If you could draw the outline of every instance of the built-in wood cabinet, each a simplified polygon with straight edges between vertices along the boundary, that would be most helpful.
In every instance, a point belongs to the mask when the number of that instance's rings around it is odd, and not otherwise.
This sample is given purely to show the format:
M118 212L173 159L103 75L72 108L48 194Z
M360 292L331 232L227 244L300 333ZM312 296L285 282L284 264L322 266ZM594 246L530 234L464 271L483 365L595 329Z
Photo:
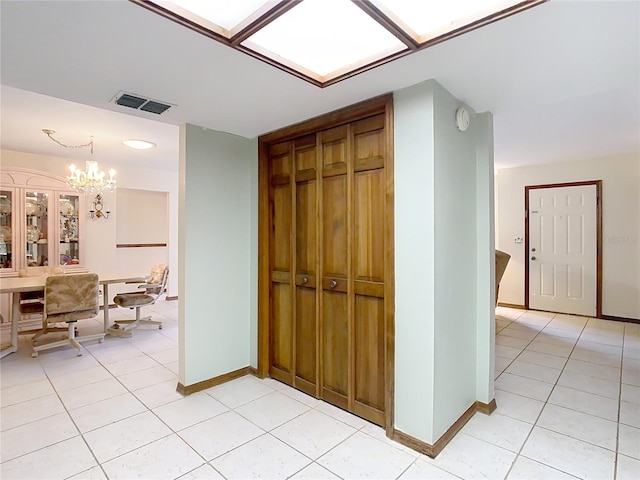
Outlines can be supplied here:
M81 269L83 265L84 251L82 244L82 228L84 201L84 195L70 190L64 179L42 172L13 167L2 169L0 188L0 276L15 276L21 271L37 268L62 266L67 270Z
M391 282L393 259L393 240L391 100L386 97L301 125L260 138L261 198L267 200L269 209L263 209L260 221L260 284L263 289L260 298L261 352L261 372L381 425L390 423L393 375L393 288Z

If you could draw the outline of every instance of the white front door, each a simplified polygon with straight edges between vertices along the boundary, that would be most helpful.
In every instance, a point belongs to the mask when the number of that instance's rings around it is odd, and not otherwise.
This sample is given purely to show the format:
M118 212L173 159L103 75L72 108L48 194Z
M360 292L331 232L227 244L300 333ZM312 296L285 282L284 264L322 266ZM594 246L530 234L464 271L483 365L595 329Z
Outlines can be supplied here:
M596 228L597 214L597 185L574 186L539 188L529 188L529 208L528 212L529 232L527 259L529 263L529 308L538 310L596 316L597 274L597 232Z

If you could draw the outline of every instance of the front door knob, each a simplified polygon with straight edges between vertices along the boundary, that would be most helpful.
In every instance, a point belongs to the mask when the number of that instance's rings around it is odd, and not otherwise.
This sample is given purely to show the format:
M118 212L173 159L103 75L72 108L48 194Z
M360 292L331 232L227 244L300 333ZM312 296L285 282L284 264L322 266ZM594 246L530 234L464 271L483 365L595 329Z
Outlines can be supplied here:
M333 279L330 283L330 288L335 288L337 286L337 282L334 280Z

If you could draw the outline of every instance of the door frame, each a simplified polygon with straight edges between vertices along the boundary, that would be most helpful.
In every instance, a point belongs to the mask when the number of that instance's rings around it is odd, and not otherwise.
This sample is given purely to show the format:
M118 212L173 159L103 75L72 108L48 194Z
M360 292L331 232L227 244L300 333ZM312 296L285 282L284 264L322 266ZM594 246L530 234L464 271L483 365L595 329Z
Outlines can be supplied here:
M529 299L529 235L530 231L529 220L529 192L534 189L555 188L596 185L596 318L602 318L602 180L587 181L569 182L553 184L545 184L525 186L525 207L524 211L525 221L525 231L524 246L525 260L524 264L525 270L525 309L530 310Z
M394 314L395 309L394 266L394 186L393 163L393 94L387 94L342 109L331 112L259 137L258 142L258 365L256 373L260 378L269 377L269 365L271 356L270 345L271 280L270 275L270 233L272 226L270 220L270 211L272 207L269 194L269 145L282 142L378 114L385 113L385 146L386 150L385 181L385 257L384 261L385 279L384 285L385 307L384 347L385 363L385 426L388 437L393 430L395 367L395 337Z

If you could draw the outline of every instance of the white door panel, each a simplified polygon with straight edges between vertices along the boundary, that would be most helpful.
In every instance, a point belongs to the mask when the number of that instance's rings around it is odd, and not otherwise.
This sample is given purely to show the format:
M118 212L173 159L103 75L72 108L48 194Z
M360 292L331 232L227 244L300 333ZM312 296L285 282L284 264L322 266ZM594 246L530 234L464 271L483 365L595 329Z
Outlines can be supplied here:
M596 315L597 274L596 227L596 214L597 192L596 185L541 188L529 189L529 209L528 213L529 227L528 257L529 267L529 307L535 309L592 316Z

